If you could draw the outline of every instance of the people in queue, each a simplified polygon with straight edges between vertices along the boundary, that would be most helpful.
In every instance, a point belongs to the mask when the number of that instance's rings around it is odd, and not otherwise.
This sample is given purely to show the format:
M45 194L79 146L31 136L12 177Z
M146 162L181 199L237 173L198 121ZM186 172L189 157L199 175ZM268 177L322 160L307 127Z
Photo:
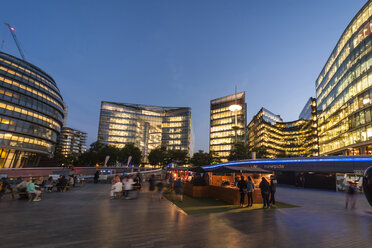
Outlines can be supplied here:
M41 199L41 192L40 190L36 190L35 184L36 180L31 178L30 177L29 182L27 188L27 190L26 190L28 194L35 194L35 196L33 200L34 201L40 201Z
M261 189L261 193L263 201L263 208L268 208L270 207L269 198L270 186L266 179L267 178L262 177L262 181L260 182L259 187Z
M247 189L248 203L247 207L252 207L253 205L253 196L254 186L254 182L253 182L251 177L249 175L247 183L246 186L247 184Z
M277 185L277 181L275 177L273 176L272 176L270 184L270 204L271 206L275 206L276 203L275 198L276 189Z
M247 183L244 179L244 176L241 176L241 179L238 181L237 186L239 188L240 196L240 207L243 207L245 199L245 196L248 192L247 187Z
M115 197L115 193L116 193L120 194L123 190L123 183L121 181L119 176L115 176L118 177L118 180L114 180L114 182L111 189L110 194L111 199L114 199Z

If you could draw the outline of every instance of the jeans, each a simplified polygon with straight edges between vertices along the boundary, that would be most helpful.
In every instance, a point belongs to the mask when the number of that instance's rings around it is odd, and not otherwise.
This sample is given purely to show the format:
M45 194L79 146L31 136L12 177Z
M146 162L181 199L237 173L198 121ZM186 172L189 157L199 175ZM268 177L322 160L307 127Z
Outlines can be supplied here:
M269 207L269 203L270 205L269 200L269 193L268 192L266 193L262 193L263 203L263 207Z
M252 206L253 204L253 192L249 192L247 193L248 195L248 206Z
M276 191L271 191L270 197L271 195L270 199L270 203L274 204L274 206L276 202L275 201L275 195Z
M240 204L244 204L245 197L245 193L244 192L240 192Z

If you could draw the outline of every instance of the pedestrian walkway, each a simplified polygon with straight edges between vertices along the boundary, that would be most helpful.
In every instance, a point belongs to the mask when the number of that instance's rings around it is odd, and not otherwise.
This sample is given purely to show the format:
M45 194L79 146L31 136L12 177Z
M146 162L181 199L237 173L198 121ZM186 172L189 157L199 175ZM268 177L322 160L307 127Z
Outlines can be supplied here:
M29 202L6 199L0 200L0 213L1 247L149 247L372 247L372 214L368 212L372 210L362 195L358 196L357 210L344 210L344 194L336 192L279 187L277 191L277 200L300 206L300 208L254 211L235 213L220 213L201 215L186 215L167 200L152 200L149 192L141 193L139 198L134 200L109 200L110 185L99 185L89 184L82 188L63 193L46 194L41 202Z

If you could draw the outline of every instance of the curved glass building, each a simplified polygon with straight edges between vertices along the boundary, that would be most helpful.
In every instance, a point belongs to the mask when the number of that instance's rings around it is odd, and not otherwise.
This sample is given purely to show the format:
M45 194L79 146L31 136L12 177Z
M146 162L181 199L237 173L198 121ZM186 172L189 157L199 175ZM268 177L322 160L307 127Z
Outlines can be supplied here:
M64 106L62 97L53 78L37 67L25 61L4 53L0 53L0 168L15 168L27 166L37 166L41 156L52 156L57 140L64 118Z
M371 17L372 13L372 1L368 1L352 20L343 33L316 81L317 110L318 114L318 127L320 155L355 155L372 154L372 120L371 116L372 110L372 55L371 51L372 47L372 21Z

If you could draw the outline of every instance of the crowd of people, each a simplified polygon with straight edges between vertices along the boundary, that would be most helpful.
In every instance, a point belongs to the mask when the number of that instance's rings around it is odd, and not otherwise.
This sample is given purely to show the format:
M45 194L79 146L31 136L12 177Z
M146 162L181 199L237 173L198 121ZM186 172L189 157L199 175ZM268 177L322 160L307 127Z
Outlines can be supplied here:
M112 185L111 189L110 194L111 199L113 199L123 196L127 199L132 199L137 197L138 191L142 188L141 184L142 180L138 172L137 174L133 176L127 175L122 176L116 175L112 181Z
M8 192L12 194L19 194L20 199L26 199L30 198L34 201L40 201L42 196L42 192L52 192L53 188L55 187L57 191L62 192L66 191L70 187L75 187L76 182L76 178L74 175L70 175L68 179L63 175L59 175L61 176L55 181L51 176L47 179L27 177L27 178L18 177L17 179L12 181L5 177L0 180L0 198L2 198L5 193Z
M277 184L277 181L275 177L272 177L270 182L268 182L266 178L262 176L262 179L259 185L263 202L263 208L269 208L270 206L275 207L276 205L275 196ZM248 203L246 207L253 207L253 203L254 183L251 177L248 177L248 178L247 182L244 177L245 176L241 176L241 179L238 181L237 186L239 188L240 196L240 207L244 207L245 197L245 195L247 195L248 201Z

